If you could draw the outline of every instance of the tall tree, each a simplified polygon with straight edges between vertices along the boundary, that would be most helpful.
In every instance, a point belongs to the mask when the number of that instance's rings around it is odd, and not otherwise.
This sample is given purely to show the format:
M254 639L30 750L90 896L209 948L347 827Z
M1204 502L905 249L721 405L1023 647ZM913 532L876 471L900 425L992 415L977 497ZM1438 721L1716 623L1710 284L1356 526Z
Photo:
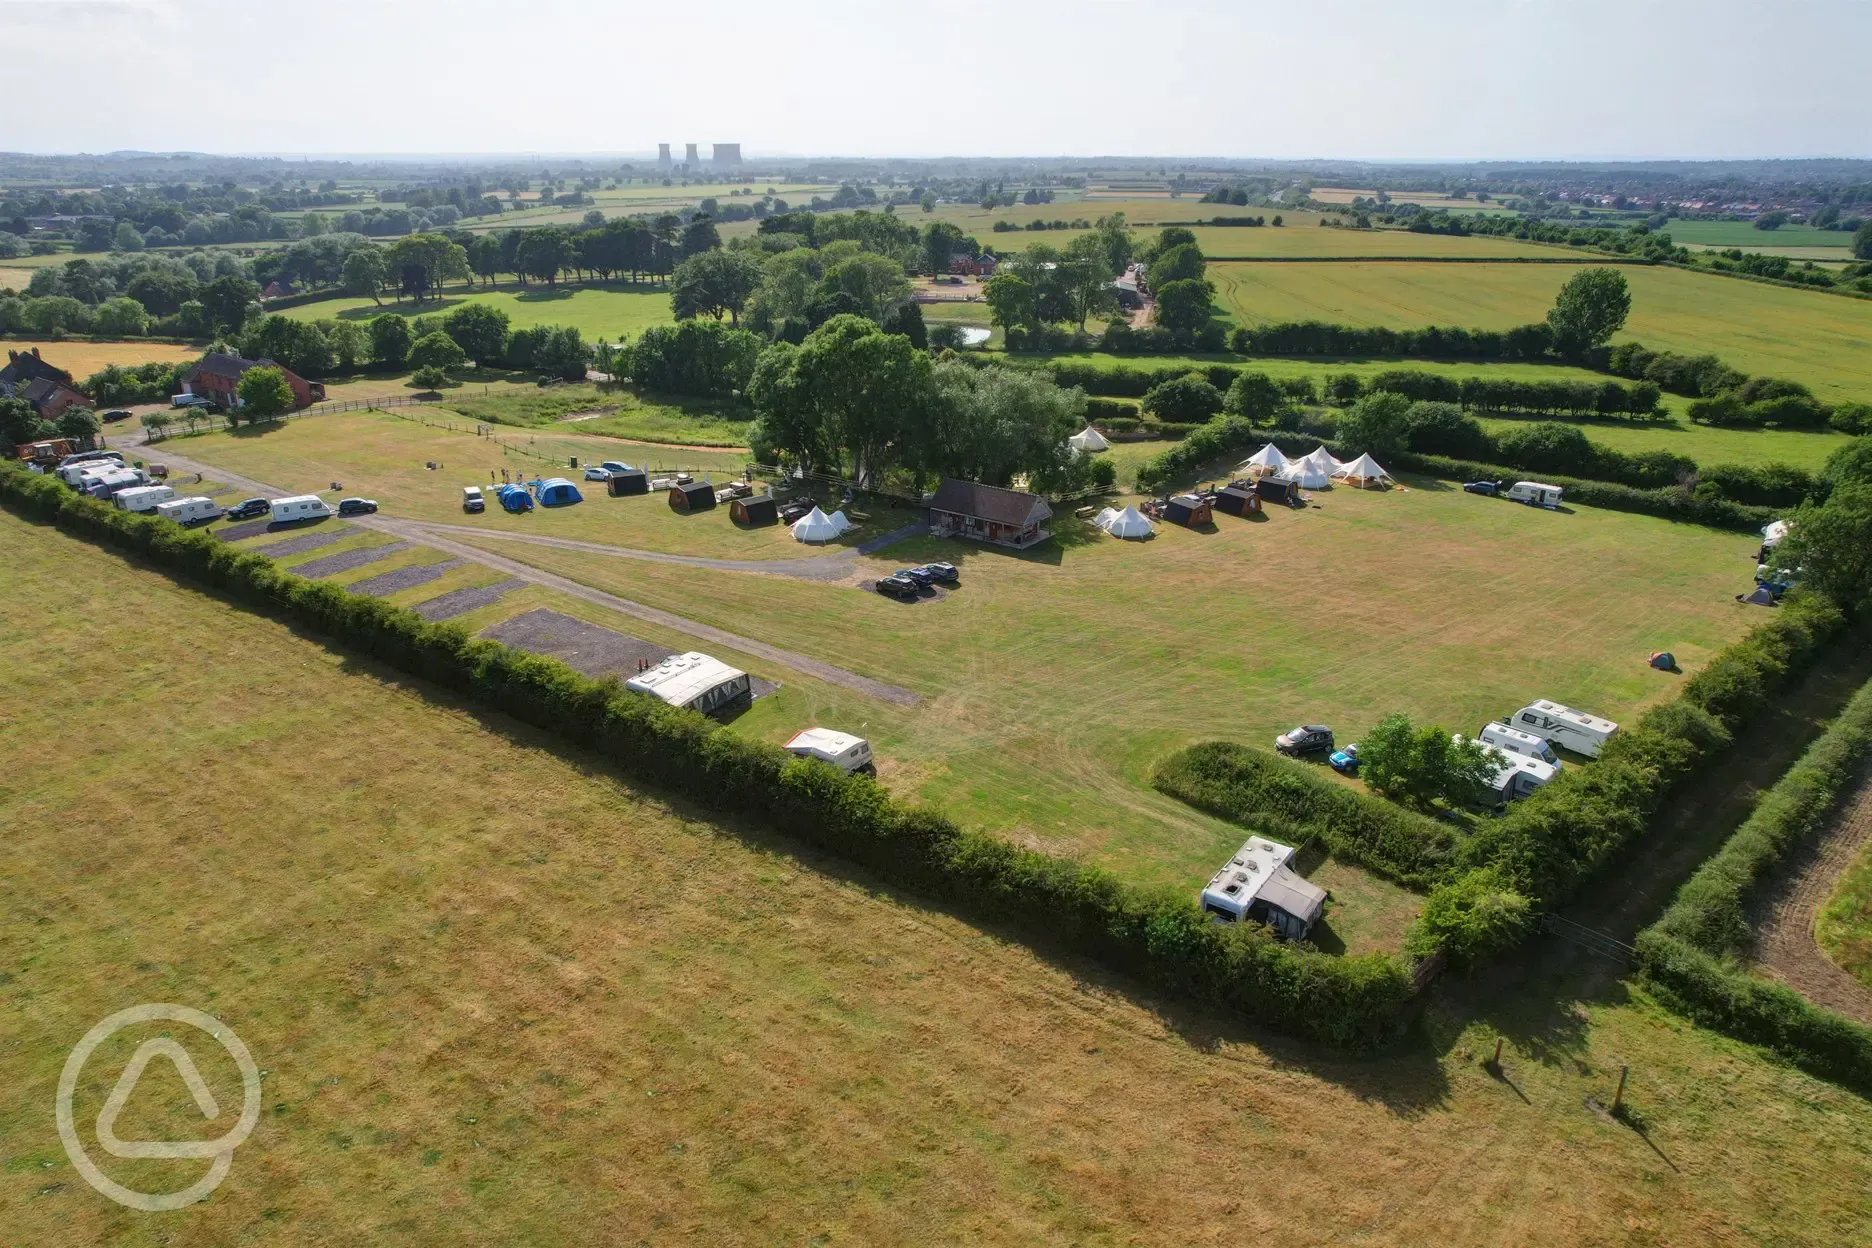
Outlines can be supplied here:
M701 252L683 261L672 275L670 287L673 313L679 321L702 315L718 320L727 312L733 324L738 325L739 315L763 279L764 273L760 261L746 252L716 249Z
M1095 233L1076 238L1065 250L1054 272L1056 281L1082 329L1090 317L1116 310L1117 303L1107 241Z
M954 256L967 241L967 237L959 226L946 222L931 222L923 232L921 243L923 268L932 276L941 276L949 272Z
M241 413L251 420L278 416L290 410L293 403L293 393L282 371L278 368L261 367L249 369L243 374L237 384Z
M407 360L413 337L409 322L405 317L392 313L383 313L369 321L369 333L372 357L386 367L401 368Z
M1631 296L1624 274L1609 268L1590 268L1577 273L1563 285L1547 318L1554 335L1556 349L1564 356L1577 356L1594 347L1603 345L1624 325L1631 306Z
M682 235L681 252L683 258L687 259L721 247L719 232L712 218L704 214L696 216L684 230Z

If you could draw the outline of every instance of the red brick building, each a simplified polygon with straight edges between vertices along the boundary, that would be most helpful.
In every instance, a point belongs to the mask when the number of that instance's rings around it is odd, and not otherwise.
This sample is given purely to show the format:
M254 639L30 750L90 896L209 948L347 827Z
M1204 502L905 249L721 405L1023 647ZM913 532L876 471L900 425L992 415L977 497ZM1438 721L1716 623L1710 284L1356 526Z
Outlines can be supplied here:
M210 398L228 408L239 407L238 380L249 370L258 367L276 368L283 374L293 394L293 409L299 409L324 398L323 384L307 382L285 367L267 359L254 360L218 352L208 354L185 374L182 383L184 392Z

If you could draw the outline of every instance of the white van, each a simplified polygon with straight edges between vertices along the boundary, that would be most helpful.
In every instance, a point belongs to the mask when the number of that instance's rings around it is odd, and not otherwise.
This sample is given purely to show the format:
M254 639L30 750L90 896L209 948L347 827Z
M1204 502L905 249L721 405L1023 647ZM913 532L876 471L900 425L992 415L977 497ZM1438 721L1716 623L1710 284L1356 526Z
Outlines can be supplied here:
M159 516L186 526L209 522L222 517L223 509L210 498L203 496L184 497L157 504L156 511Z
M271 518L274 523L281 523L326 517L333 514L332 508L316 495L300 495L273 500L271 504Z
M828 763L847 773L865 771L876 774L871 748L865 739L823 728L811 728L796 734L784 747L791 753L801 757L815 758Z
M154 513L159 505L174 499L177 495L171 486L145 485L120 490L112 496L113 505L123 510L141 513Z
M1539 700L1516 712L1510 719L1511 726L1545 739L1549 742L1590 758L1598 756L1609 738L1617 731L1618 725L1612 721L1570 708L1548 700Z
M1563 766L1554 750L1544 737L1495 721L1484 726L1477 737L1484 744L1512 754L1537 759L1559 770L1563 770Z
M1520 481L1511 486L1504 497L1510 500L1550 509L1559 506L1562 496L1562 487L1530 481Z

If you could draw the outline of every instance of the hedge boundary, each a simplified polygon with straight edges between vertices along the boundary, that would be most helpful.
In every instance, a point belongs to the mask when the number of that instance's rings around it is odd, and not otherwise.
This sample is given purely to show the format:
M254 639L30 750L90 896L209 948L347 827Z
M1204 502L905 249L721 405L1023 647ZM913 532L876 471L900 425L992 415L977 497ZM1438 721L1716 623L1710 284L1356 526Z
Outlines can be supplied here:
M1668 911L1636 939L1640 976L1669 1007L1695 1022L1771 1050L1809 1072L1872 1095L1872 1030L1810 1001L1792 989L1753 973L1744 960L1752 939L1746 909L1784 854L1823 833L1872 754L1872 683L1862 687L1830 727L1759 801L1750 817L1680 890Z
M894 799L878 783L747 740L701 716L624 690L619 682L590 680L562 663L473 637L457 624L425 622L413 612L280 570L266 557L156 518L124 512L73 492L53 478L0 465L0 504L78 537L109 544L177 574L542 730L602 757L627 775L724 814L753 816L799 842L853 861L891 882L956 905L971 916L1008 925L1137 977L1157 988L1239 1013L1275 1029L1348 1050L1375 1050L1401 1034L1415 989L1401 958L1377 954L1338 958L1280 942L1259 926L1210 923L1187 892L1131 885L1101 868L1032 851L957 824L936 810Z

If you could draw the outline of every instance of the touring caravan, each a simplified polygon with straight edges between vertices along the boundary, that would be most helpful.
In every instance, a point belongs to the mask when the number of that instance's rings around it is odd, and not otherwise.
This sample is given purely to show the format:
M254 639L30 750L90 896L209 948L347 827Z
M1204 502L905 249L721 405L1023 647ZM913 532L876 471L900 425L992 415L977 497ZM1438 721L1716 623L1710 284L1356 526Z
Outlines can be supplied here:
M1484 726L1478 736L1480 743L1509 753L1540 760L1560 771L1564 768L1554 750L1544 737L1495 721Z
M670 705L705 712L751 697L751 681L749 675L700 652L687 652L666 658L655 666L626 681L626 689L651 695Z
M172 499L158 504L155 509L157 514L185 526L191 526L212 521L222 516L224 510L210 498L205 495Z
M82 475L79 484L80 491L100 499L110 499L120 492L149 485L149 477L141 470L108 463Z
M143 513L154 513L159 505L174 499L177 495L172 487L157 485L144 485L117 491L112 497L113 504L121 510Z
M53 474L66 484L76 488L84 472L106 467L125 467L125 459L119 451L92 451L67 455L60 461Z
M1560 506L1563 490L1559 486L1529 481L1520 481L1511 486L1505 496L1508 500L1550 509Z
M847 773L864 771L876 774L871 748L864 738L823 728L811 728L800 732L787 742L784 748L797 756L817 759L828 763Z
M1590 758L1598 756L1609 738L1617 731L1618 725L1614 722L1543 699L1526 706L1511 717L1511 726L1545 739L1549 742Z
M1489 782L1494 803L1501 804L1525 798L1552 780L1558 772L1554 767L1537 759L1497 752L1492 757L1497 764Z
M318 495L300 495L273 500L270 507L271 520L275 523L282 523L327 517L333 514L332 509Z
M1295 852L1293 847L1254 836L1214 875L1200 894L1199 903L1204 913L1220 923L1253 922L1267 924L1280 937L1296 941L1305 939L1312 925L1322 916L1327 896L1324 890L1293 871L1289 864Z

